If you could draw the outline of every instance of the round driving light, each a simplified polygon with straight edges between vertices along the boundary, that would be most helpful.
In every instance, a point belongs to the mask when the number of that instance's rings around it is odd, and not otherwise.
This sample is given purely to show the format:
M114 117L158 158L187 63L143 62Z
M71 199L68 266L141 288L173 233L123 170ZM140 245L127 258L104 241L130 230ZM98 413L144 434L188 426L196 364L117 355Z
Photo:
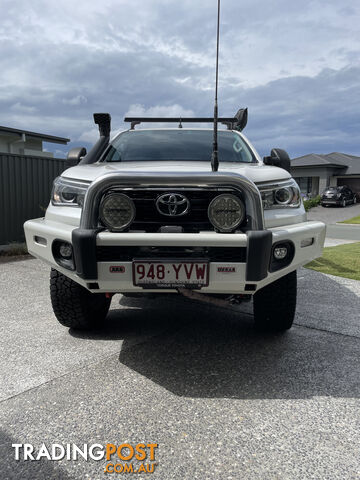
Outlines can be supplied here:
M101 220L106 227L113 231L121 231L127 228L134 220L136 212L135 206L132 200L126 195L119 193L111 193L111 194L104 196L100 204L99 214Z
M287 188L281 188L275 191L275 199L276 203L281 205L285 205L291 202L293 195L291 189Z
M222 232L231 232L243 222L245 215L245 208L243 202L237 196L230 194L221 194L214 198L210 203L208 209L208 217L214 227Z
M275 259L278 260L283 260L287 255L288 251L287 247L276 247L274 250L273 254Z
M72 256L72 248L71 244L67 243L68 242L64 242L60 244L59 251L60 256L65 259L70 259Z

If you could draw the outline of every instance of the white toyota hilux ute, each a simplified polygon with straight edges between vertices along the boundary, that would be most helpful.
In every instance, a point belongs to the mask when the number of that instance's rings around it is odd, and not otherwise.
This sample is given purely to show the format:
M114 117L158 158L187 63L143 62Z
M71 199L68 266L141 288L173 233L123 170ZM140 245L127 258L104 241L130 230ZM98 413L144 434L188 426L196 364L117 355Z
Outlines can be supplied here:
M178 293L200 300L237 303L253 298L255 326L280 332L291 327L295 315L297 282L296 269L321 255L325 237L325 225L321 222L307 220L299 189L289 172L290 159L283 150L273 149L270 156L262 159L241 131L246 121L247 111L240 110L234 118L222 119L228 128L218 131L218 171L212 171L211 164L213 129L182 128L185 120L202 121L207 119L180 119L180 128L134 129L135 124L149 119L124 119L131 121L131 129L122 132L110 141L110 115L94 114L95 121L99 126L100 138L88 154L85 149L74 149L69 152L68 163L74 165L66 170L55 180L51 200L44 217L27 221L24 226L29 253L51 265L50 293L54 313L61 324L73 328L87 328L100 324L106 317L113 294L136 295ZM151 119L164 122L175 119Z

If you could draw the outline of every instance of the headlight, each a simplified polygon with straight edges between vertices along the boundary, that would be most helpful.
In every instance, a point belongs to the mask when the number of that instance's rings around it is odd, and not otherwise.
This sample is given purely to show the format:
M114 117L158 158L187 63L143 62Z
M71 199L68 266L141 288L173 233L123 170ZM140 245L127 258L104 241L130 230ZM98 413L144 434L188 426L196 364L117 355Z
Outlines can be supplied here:
M208 217L214 227L222 232L231 232L243 222L245 215L245 208L243 203L237 196L230 194L221 194L214 198L210 203L208 209Z
M64 206L83 207L84 199L89 183L80 182L75 180L69 180L62 177L57 177L54 182L53 187L51 200L53 205L60 206Z
M285 187L287 188L282 188L275 190L274 195L275 200L276 204L282 205L286 205L290 204L293 198L294 194L294 193L291 187Z
M136 211L134 203L128 196L120 193L111 193L104 196L100 204L99 215L102 223L112 231L121 231L127 228L131 224L135 217Z
M293 208L301 206L301 200L300 191L295 181L291 179L291 181L284 183L284 185L262 185L258 187L260 191L262 197L263 205L264 209L281 208Z

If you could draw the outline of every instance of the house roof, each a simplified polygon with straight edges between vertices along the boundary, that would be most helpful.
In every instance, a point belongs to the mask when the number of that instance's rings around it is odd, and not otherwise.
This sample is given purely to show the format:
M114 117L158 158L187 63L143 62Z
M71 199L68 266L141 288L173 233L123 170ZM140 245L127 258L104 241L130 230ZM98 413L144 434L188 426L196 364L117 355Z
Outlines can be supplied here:
M350 175L356 175L360 174L360 157L352 155L337 152L333 152L328 154L314 154L314 153L295 158L291 160L291 167L309 167L307 168L316 167L330 167L334 168L345 169L345 174Z
M67 138L50 135L35 132L19 129L12 128L3 126L0 126L0 135L4 135L8 136L17 135L21 136L23 134L30 137L34 137L46 142L62 144L66 144L71 140Z

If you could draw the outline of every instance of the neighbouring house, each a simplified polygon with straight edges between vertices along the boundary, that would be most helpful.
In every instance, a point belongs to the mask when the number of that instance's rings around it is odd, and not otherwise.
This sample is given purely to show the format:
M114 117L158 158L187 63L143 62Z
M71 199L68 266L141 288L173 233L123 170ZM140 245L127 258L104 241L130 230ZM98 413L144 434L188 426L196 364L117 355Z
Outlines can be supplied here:
M2 126L0 126L0 152L4 153L25 155L26 156L53 157L53 153L43 150L43 142L62 144L66 145L71 139L44 134Z
M324 189L328 186L337 186L346 185L352 189L359 197L360 193L360 157L336 152L326 154L308 154L291 160L291 173L299 185L302 192L314 196L321 194Z

